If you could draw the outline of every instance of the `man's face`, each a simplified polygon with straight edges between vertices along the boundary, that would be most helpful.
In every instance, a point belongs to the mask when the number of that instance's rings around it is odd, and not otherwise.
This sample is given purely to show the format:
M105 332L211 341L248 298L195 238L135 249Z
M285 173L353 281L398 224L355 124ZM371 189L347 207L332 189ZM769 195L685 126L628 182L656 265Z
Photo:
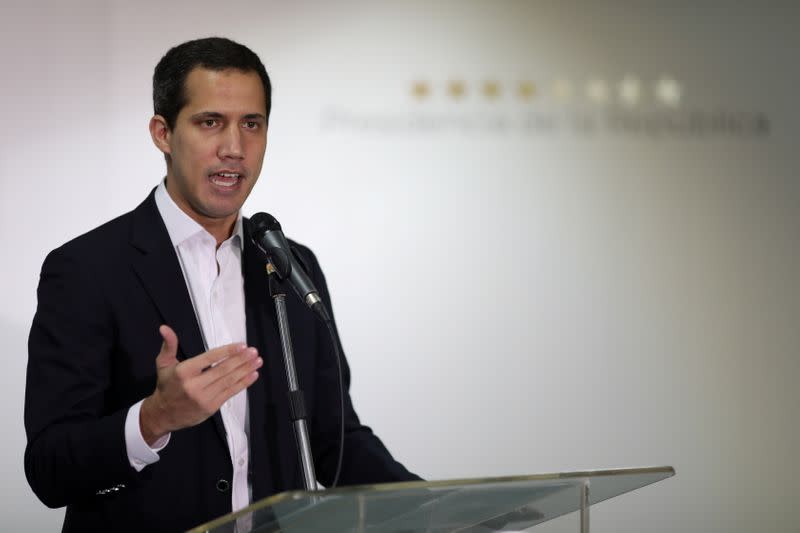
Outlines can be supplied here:
M159 122L159 115L151 119L151 132L158 147L168 155L167 191L180 208L214 235L219 236L212 228L229 233L240 209L256 182L260 173L266 146L267 124L264 87L256 72L242 72L234 69L215 71L197 67L190 72L185 83L186 105L180 110L172 130Z

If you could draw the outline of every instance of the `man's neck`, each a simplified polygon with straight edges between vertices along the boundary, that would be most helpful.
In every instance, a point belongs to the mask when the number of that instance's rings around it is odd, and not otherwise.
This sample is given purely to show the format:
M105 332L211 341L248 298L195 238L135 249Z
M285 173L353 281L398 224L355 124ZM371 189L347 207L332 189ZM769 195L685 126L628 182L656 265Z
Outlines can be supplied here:
M172 191L167 180L166 192L178 208L207 231L216 240L216 248L219 248L223 242L230 238L233 232L239 213L235 213L226 217L218 218L205 216L197 212L179 195Z

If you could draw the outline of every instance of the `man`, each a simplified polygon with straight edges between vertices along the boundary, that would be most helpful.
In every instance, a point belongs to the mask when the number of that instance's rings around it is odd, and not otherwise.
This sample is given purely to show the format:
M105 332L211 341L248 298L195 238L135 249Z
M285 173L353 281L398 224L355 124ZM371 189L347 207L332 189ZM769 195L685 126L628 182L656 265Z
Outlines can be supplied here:
M264 272L264 259L248 236L248 223L239 210L259 177L265 151L271 99L271 83L260 59L249 49L228 39L212 38L187 42L171 49L157 65L153 78L155 115L150 122L150 136L167 161L167 177L138 208L52 251L43 265L38 293L38 306L30 334L25 414L27 437L25 472L36 495L50 507L68 506L63 531L183 530L243 507L270 494L303 487L291 423L277 323ZM325 485L332 483L339 453L339 396L335 354L325 329L293 294L287 302L299 378L306 394L310 434L317 476ZM395 460L367 427L361 425L345 391L345 441L340 484L383 482L418 479ZM324 302L329 302L325 280L313 255L306 247L297 247ZM349 371L343 360L345 386L349 386Z

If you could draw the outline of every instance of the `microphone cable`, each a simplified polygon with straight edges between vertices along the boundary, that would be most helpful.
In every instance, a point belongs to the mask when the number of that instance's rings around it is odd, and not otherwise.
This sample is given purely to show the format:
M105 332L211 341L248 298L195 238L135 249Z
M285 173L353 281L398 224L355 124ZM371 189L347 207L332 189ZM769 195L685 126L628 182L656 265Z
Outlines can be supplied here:
M343 461L345 420L344 382L343 379L342 360L341 345L337 330L332 319L324 320L324 322L327 327L331 341L333 345L336 359L339 391L340 409L340 424L338 458L335 473L332 484L330 488L334 488L338 485Z

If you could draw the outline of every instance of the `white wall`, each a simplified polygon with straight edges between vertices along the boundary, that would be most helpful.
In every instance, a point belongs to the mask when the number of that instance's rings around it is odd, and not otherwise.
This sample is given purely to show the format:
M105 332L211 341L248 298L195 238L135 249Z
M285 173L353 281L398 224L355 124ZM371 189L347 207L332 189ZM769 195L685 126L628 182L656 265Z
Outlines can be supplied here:
M25 441L22 419L27 333L34 310L39 268L47 250L137 205L163 174L163 161L147 136L152 68L168 47L191 38L215 34L241 40L262 55L275 85L269 145L262 178L244 211L271 211L292 236L314 248L325 267L354 380L352 392L359 412L408 466L430 479L646 465L674 465L677 477L594 508L595 531L794 531L795 448L800 447L797 345L800 339L798 130L797 7L693 3L488 1L285 3L273 2L51 2L3 3L0 19L3 119L0 137L0 232L4 253L0 311L0 344L5 359L0 416L6 437L0 460L3 523L28 531L58 529L63 511L46 511L29 490L21 467ZM617 102L616 85L627 73L642 79L643 101L629 110ZM652 83L664 75L679 82L683 95L674 109L654 100ZM589 102L582 91L590 78L613 83L610 103ZM555 79L570 80L576 93L570 101L557 101L551 88ZM744 129L721 128L712 116L745 117ZM492 101L480 93L483 80L497 80L501 96ZM619 131L605 117L620 114L641 127ZM537 88L528 102L512 94L524 79ZM447 81L464 80L465 98L448 96ZM420 100L411 95L414 80L427 83L431 94ZM697 115L704 116L704 135L687 125ZM562 519L541 531L565 530L575 525Z

